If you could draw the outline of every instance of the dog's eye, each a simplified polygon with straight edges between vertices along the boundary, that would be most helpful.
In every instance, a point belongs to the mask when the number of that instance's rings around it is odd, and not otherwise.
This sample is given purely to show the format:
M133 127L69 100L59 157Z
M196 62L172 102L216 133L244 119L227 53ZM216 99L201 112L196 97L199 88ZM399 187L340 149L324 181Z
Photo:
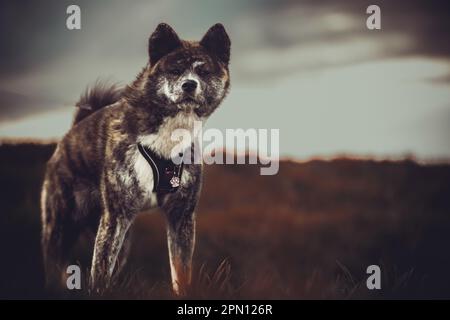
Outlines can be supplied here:
M205 68L197 68L197 70L196 70L199 75L202 76L207 76L211 74L211 71L209 69Z
M173 69L169 69L168 72L173 75L178 76L182 74L183 72L184 71L180 68L171 68Z

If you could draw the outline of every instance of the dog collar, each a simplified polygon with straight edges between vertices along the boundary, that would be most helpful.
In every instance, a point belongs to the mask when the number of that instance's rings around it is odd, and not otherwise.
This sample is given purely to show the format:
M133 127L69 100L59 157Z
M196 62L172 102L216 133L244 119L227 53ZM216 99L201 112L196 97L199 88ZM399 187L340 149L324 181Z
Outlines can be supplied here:
M149 148L138 143L138 148L140 152L149 164L152 169L153 173L154 181L153 188L153 192L164 193L170 193L174 192L178 189L180 185L182 172L183 168L183 162L177 165L170 159L166 159L162 158Z

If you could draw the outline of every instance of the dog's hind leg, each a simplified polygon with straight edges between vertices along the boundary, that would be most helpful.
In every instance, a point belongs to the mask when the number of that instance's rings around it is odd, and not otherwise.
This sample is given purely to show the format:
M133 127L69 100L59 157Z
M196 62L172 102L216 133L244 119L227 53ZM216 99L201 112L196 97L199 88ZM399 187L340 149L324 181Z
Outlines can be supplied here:
M61 287L64 269L68 255L77 238L77 229L66 221L70 208L70 204L62 197L60 193L54 190L50 190L48 182L45 181L41 196L42 216L42 230L41 241L46 283L47 287L54 289Z

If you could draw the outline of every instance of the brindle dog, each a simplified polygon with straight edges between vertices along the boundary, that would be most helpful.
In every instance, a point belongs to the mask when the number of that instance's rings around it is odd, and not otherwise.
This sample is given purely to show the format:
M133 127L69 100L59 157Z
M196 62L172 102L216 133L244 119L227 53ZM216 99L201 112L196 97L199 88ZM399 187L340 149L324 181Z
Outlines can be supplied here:
M83 95L78 103L73 126L58 144L56 150L48 163L42 191L42 249L48 283L57 282L67 263L67 256L82 230L92 229L96 234L91 268L90 289L102 290L108 287L112 276L120 267L117 262L119 254L125 256L128 246L127 231L139 212L159 206L165 214L167 225L167 235L173 288L176 293L183 294L191 282L191 268L195 239L195 210L201 186L202 164L184 164L179 186L174 193L154 189L155 177L149 164L138 149L139 143L162 159L170 159L172 150L178 142L171 139L171 133L178 128L193 131L194 121L205 121L223 100L229 89L230 40L223 26L219 24L213 25L199 42L181 40L169 25L161 23L149 38L149 61L132 84L123 89L98 84ZM191 143L184 148L193 148Z

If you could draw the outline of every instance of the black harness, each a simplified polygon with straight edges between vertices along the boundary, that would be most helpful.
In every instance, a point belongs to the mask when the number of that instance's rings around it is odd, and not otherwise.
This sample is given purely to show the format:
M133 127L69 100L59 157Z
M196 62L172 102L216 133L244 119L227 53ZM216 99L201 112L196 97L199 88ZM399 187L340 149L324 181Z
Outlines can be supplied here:
M159 156L149 148L142 145L138 143L138 148L143 157L146 159L152 169L154 178L153 192L162 193L170 193L174 192L178 189L180 185L183 168L183 162L177 165L170 159L164 159Z

